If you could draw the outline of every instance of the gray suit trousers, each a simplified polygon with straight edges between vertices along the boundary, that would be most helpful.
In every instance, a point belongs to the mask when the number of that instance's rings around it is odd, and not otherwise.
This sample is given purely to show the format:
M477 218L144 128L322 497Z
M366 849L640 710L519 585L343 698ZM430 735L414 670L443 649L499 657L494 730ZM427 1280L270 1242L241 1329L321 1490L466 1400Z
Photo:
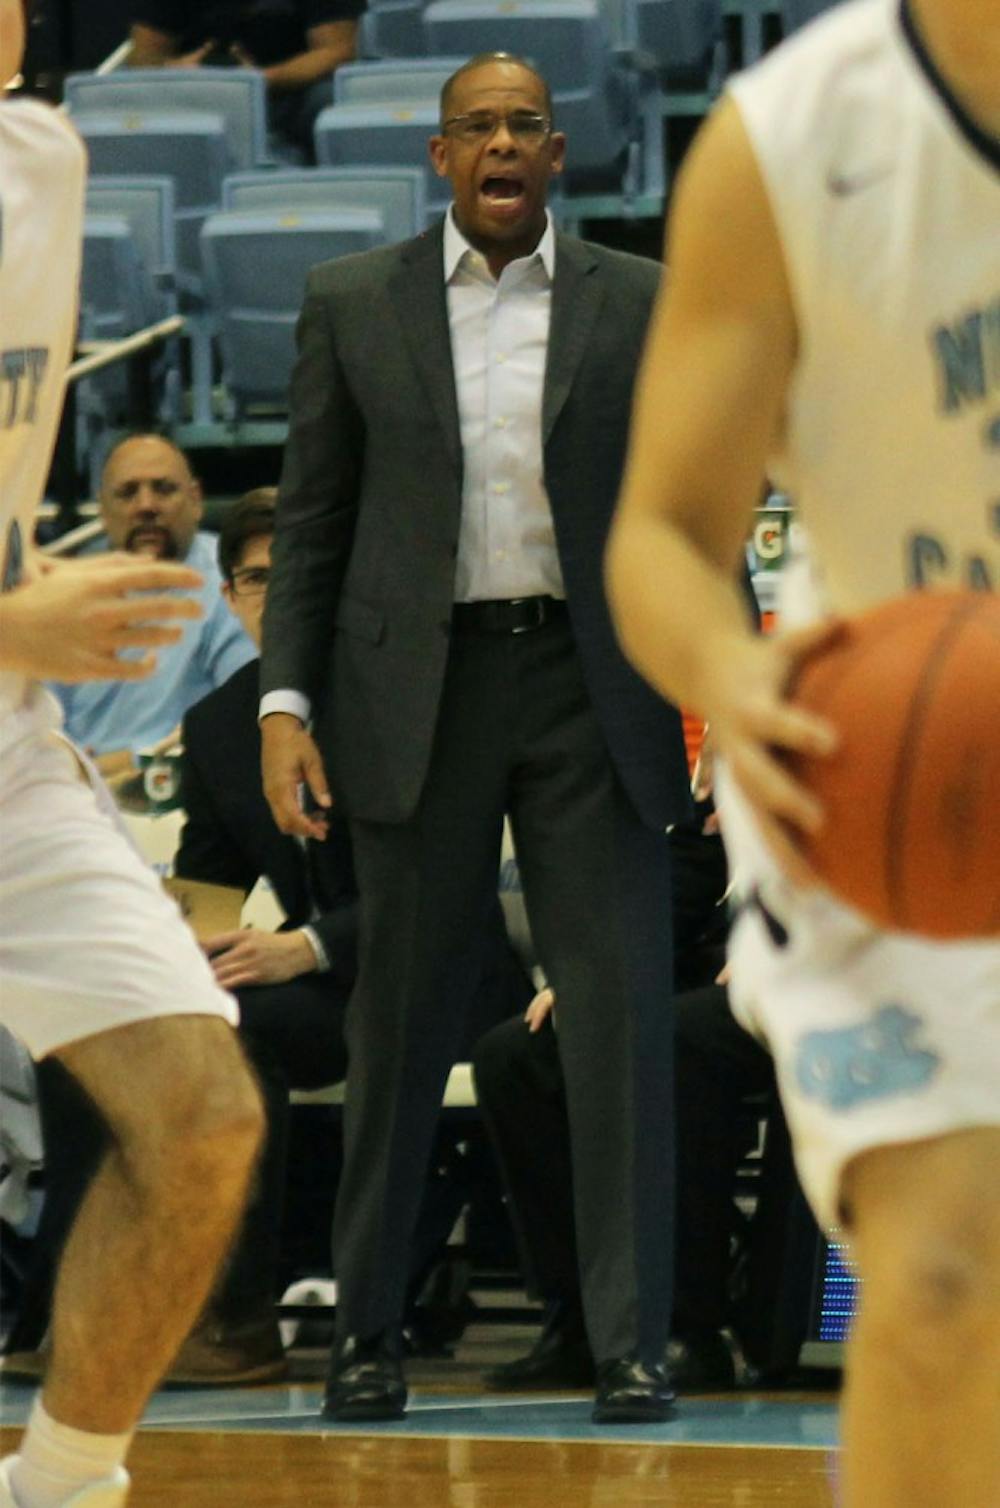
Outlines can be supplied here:
M567 1088L581 1284L590 1339L598 1362L636 1352L648 1363L662 1358L672 1305L673 1166L670 859L666 836L643 827L617 781L586 687L568 621L560 618L521 636L453 632L428 777L414 816L401 824L351 822L361 906L360 976L347 1015L349 1066L345 1115L345 1162L334 1224L334 1262L340 1288L340 1333L372 1336L401 1318L409 1266L408 1253L442 1095L463 1023L440 1005L467 977L472 995L479 938L496 891L503 814L509 811L535 945L557 999L557 1032Z

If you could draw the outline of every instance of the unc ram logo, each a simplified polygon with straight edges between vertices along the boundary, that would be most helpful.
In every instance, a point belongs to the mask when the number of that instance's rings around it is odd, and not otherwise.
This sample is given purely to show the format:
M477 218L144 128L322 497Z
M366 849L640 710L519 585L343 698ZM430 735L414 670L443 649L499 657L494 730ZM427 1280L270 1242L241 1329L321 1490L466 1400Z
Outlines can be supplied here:
M793 1065L798 1088L808 1099L817 1100L834 1110L849 1110L858 1104L912 1093L928 1083L941 1065L941 1057L914 1040L923 1023L918 1015L896 1004L882 1006L869 1020L851 1028L808 1032L799 1042Z

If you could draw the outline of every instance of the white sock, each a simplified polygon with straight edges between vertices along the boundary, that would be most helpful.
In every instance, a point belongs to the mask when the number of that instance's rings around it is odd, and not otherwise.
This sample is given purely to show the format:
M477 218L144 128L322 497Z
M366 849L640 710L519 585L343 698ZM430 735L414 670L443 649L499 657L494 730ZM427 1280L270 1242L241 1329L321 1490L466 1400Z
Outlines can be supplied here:
M134 1432L117 1435L100 1435L79 1430L53 1420L47 1413L40 1395L35 1401L26 1432L11 1471L11 1482L18 1504L23 1508L61 1508L74 1494L90 1484L110 1477L123 1462Z

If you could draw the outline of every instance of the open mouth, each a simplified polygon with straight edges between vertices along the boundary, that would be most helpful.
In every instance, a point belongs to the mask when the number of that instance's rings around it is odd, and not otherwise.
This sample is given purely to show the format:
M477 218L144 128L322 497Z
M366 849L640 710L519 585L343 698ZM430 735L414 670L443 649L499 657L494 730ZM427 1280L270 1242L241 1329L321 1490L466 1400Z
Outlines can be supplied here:
M522 180L512 177L490 176L483 180L480 189L480 194L491 206L503 208L513 208L521 206L524 199L524 184Z

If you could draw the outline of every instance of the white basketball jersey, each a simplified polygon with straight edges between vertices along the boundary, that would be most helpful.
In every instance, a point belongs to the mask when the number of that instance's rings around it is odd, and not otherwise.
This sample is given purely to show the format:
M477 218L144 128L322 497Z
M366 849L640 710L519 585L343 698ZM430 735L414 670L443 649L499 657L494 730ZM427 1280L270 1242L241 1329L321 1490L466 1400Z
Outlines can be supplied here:
M0 106L0 590L11 590L30 568L29 557L36 509L44 488L60 418L66 369L76 335L85 159L81 141L67 121L53 109L35 101L1 101ZM0 673L0 721L24 700L24 678Z
M800 353L789 397L781 447L770 468L773 479L793 496L811 539L828 605L849 612L917 586L1000 590L1000 142L977 127L950 92L916 31L905 0L851 0L805 29L730 85L764 177L785 257L799 331Z

